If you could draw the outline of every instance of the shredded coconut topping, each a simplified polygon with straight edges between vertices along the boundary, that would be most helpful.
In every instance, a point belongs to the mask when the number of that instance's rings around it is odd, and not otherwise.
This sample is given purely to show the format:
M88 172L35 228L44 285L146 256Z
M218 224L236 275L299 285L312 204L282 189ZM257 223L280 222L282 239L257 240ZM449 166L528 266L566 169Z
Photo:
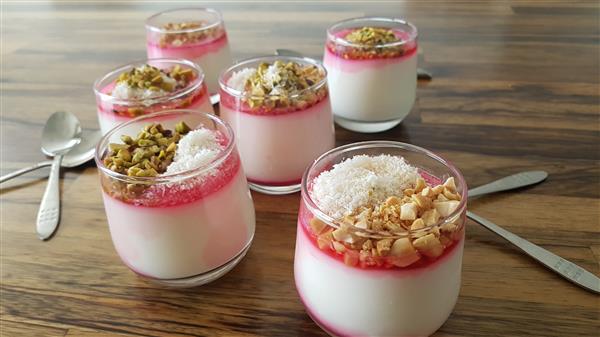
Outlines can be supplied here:
M383 154L378 156L358 155L334 165L331 170L322 172L313 182L311 196L321 210L330 216L337 219L352 213L360 207L376 205L383 202L390 196L397 195L407 188L412 187L418 176L417 168L408 164L402 157Z
M245 68L239 71L234 72L227 82L228 86L238 91L243 92L245 89L246 82L257 72L256 68Z
M189 132L183 136L177 145L177 148L173 162L167 168L166 174L173 174L193 169L199 167L208 163L215 159L223 148L219 142L215 132L205 128L200 128Z

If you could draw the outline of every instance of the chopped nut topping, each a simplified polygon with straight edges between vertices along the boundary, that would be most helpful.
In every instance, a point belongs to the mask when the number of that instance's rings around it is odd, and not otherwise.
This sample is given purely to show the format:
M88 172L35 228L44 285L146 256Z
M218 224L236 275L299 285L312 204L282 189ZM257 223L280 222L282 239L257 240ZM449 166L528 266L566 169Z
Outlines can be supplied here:
M104 157L103 162L106 167L115 172L135 177L153 177L165 172L168 166L172 162L177 145L182 136L191 130L183 121L177 124L174 131L164 129L161 124L149 124L145 126L135 139L125 134L121 138L124 144L119 144L113 143L109 144L109 151Z
M362 207L349 215L338 220L339 227L335 229L315 217L310 222L310 229L317 238L318 245L321 249L329 250L342 255L346 264L352 266L360 265L362 267L376 266L395 267L406 267L423 259L433 259L442 255L445 249L461 238L463 225L456 222L445 223L440 227L434 225L446 218L455 211L460 203L461 195L457 192L452 177L442 185L430 186L419 176L413 187L400 191L398 196L390 196L382 203L369 207ZM445 198L445 194L451 195L452 200L437 200L440 196ZM391 234L401 238L384 237Z
M345 39L350 42L364 45L368 45L372 46L385 44L397 41L399 41L399 39L396 35L393 30L384 28L368 27L364 27L352 31L344 37Z
M190 69L183 69L178 65L174 66L170 71L168 71L146 64L133 68L120 74L116 81L116 85L125 84L130 88L139 89L146 89L152 91L158 91L162 90L166 92L173 92L186 87L196 76L194 70Z
M159 40L160 47L165 47L170 46L175 47L179 47L183 45L199 43L205 40L218 38L224 34L224 29L221 24L211 28L201 29L200 28L207 26L209 22L201 21L189 21L191 22L167 23L162 28L167 32L160 35L160 42ZM180 32L186 30L193 30L189 32Z
M326 87L322 87L315 91L306 90L315 84L321 82L325 77L325 73L315 65L303 65L296 62L285 62L278 60L271 64L267 63L260 63L257 68L248 70L246 69L234 74L227 84L244 93L243 101L247 103L250 108L257 109L263 109L269 111L276 108L286 108L290 107L305 108L321 100L327 93ZM234 83L239 83L239 76L246 76L245 80L241 81L242 87L237 87Z
M389 58L401 56L416 49L416 43L410 43L403 45L388 45L402 40L401 33L393 29L378 27L363 27L353 29L345 33L339 37L355 45L350 46L342 45L338 45L332 41L327 42L327 48L333 53L347 59L362 59L385 58Z

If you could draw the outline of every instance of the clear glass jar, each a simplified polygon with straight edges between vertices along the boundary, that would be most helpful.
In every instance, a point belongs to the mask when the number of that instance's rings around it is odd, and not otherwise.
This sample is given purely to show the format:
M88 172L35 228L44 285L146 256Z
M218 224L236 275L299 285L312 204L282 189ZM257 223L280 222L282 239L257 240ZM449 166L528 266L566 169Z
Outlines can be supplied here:
M302 181L302 194L299 213L294 268L296 287L308 313L318 325L333 336L428 336L437 330L448 318L457 300L460 289L467 195L467 187L461 173L450 163L430 151L404 143L385 141L372 141L351 144L336 148L322 155L307 169ZM314 180L319 174L345 159L364 154L373 156L384 154L403 157L410 165L417 167L420 175L431 185L440 184L450 177L454 178L461 200L455 211L435 223L417 230L394 234L371 231L355 227L353 233L360 246L364 240L371 240L374 245L377 240L390 239L394 246L398 240L399 247L414 247L399 254L378 255L365 248L359 251L333 244L327 239L328 231L339 228L339 222L321 211L311 196ZM424 254L414 242L419 238L433 233L444 250L437 252L435 257ZM320 220L326 227L317 234L312 222Z
M210 93L216 93L218 89L218 77L221 71L228 67L232 62L229 45L224 23L221 14L214 9L195 7L172 9L155 14L146 20L147 50L148 58L180 58L187 59L199 64L205 72L208 89Z
M137 118L118 126L105 135L96 148L95 158L99 173L106 214L113 243L121 259L131 270L151 280L168 286L185 287L200 285L211 281L223 275L232 268L244 257L252 242L255 229L255 212L231 128L216 116L189 110L170 110ZM164 128L173 130L176 123L183 121L193 129L201 127L215 131L224 149L211 161L199 167L175 174L165 174L154 177L133 177L115 172L106 167L103 160L110 143L122 144L121 135L127 135L135 138L143 127L152 123L161 123Z
M273 95L255 97L232 88L227 83L233 74L246 68L255 68L262 63L272 64L276 61L293 62L303 65L313 65L326 75L326 71L320 63L308 58L276 56L268 56L254 58L239 62L225 71L220 78L220 116L231 125L236 134L239 149L251 189L268 194L285 194L299 191L302 175L307 166L320 154L334 147L335 138L333 122L325 77L320 81L288 98L290 103L284 107L273 106L270 102L275 102L281 96ZM253 100L259 100L265 103L258 106L252 106L248 103Z
M101 131L105 134L118 125L138 117L169 109L186 109L214 113L204 80L205 76L203 70L195 63L181 59L150 59L131 63L117 68L95 81L93 88L96 98L98 118ZM195 76L185 88L149 98L143 99L137 98L125 99L114 97L112 92L120 75L146 64L168 71L176 67L184 70L191 69Z
M415 26L401 19L377 17L365 17L345 20L332 25L327 31L324 58L324 64L328 72L328 82L330 89L331 103L336 123L349 130L368 133L385 131L399 124L411 111L416 97L417 75L417 30ZM364 27L384 28L392 31L398 41L368 45L367 42L352 42L347 39L348 34Z

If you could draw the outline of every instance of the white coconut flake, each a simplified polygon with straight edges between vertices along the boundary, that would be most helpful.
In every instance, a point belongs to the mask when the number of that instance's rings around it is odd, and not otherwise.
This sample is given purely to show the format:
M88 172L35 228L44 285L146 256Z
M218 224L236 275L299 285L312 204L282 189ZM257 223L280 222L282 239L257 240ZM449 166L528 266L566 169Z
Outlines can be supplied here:
M123 81L116 84L113 89L111 93L112 96L118 99L131 100L146 100L164 96L171 93L162 89L158 90L143 89L138 87L133 88L128 85L126 81ZM170 82L174 86L177 84L176 80L170 77L163 73L161 73L164 82Z
M220 144L214 131L204 128L199 128L188 133L182 137L177 146L173 162L167 168L165 174L174 174L200 167L210 162L216 158L224 147Z
M234 72L227 82L227 86L241 92L245 90L246 81L256 73L256 68L245 68L239 71Z
M360 207L381 203L391 196L400 194L404 189L412 187L418 176L417 168L408 164L402 157L383 154L378 156L358 155L345 160L333 166L331 170L322 172L313 182L311 196L322 211L334 218L339 218L352 213Z

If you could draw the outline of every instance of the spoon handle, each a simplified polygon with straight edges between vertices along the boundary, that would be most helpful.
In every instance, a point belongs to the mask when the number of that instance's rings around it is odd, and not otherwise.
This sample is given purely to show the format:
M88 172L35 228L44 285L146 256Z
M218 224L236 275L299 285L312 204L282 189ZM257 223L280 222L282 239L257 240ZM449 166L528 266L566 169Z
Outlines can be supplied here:
M38 237L42 240L48 239L54 232L59 223L60 213L60 200L59 177L59 171L63 155L56 155L53 160L47 186L41 202L37 216L37 220L36 224Z
M546 171L525 171L499 179L490 183L468 190L468 197L473 197L485 194L509 190L536 184L546 179L548 175Z
M480 224L489 230L500 236L527 254L541 263L548 268L575 284L589 291L600 294L600 278L571 262L510 232L504 229L492 222L467 210L467 216Z
M44 167L51 166L52 162L53 161L43 161L25 168L20 169L7 174L0 177L0 183L2 183L16 177L31 171Z

